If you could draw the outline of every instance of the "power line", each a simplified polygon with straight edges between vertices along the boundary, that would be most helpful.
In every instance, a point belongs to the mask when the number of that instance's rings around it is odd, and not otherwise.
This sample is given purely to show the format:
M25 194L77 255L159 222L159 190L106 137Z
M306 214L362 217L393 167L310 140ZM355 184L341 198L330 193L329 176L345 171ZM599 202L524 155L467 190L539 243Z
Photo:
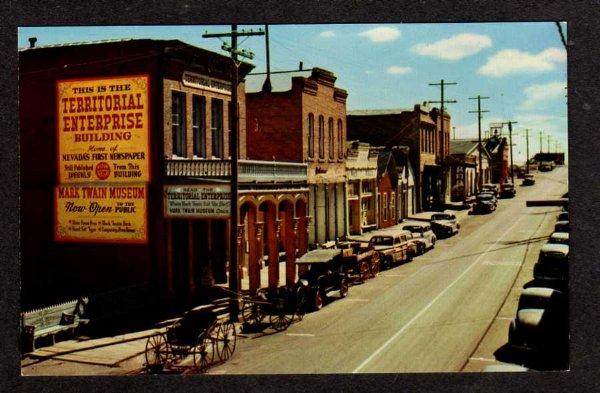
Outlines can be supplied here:
M560 37L562 42L565 49L567 49L567 45L562 28L563 27L559 24L561 23L557 21L556 23L555 21Z
M469 97L470 101L471 100L477 99L477 111L469 111L469 113L478 113L478 141L479 163L479 177L478 181L479 189L481 191L483 183L482 160L482 150L481 127L481 121L482 117L481 113L489 112L489 110L481 110L481 99L488 99L491 97L484 97L480 95L475 96L477 97Z

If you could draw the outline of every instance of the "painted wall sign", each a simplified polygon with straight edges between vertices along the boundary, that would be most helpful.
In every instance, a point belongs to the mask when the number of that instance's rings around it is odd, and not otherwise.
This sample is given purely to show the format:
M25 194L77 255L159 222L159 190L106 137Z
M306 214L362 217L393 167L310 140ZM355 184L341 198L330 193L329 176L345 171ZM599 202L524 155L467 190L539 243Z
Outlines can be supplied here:
M146 205L147 197L147 189L145 183L136 185L59 185L55 187L55 240L60 241L135 243L147 243Z
M213 78L203 75L186 71L182 74L182 81L183 85L209 91L230 95L231 93L231 83L228 81Z
M164 196L165 216L169 218L229 218L230 214L230 185L170 185L164 187Z
M93 182L128 183L135 182L140 183L149 181L149 80L147 75L64 80L57 82L57 109L58 163L59 183L88 183Z

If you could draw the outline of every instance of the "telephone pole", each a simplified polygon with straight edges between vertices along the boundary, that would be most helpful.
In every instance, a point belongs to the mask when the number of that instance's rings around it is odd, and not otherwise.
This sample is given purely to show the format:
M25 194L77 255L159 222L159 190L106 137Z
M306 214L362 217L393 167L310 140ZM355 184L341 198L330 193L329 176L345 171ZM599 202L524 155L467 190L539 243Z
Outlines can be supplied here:
M539 131L540 145L540 155L543 151L543 144L542 139L543 135L543 131Z
M482 113L489 112L489 110L481 110L481 99L488 99L491 97L484 97L480 95L475 96L477 97L469 97L470 101L471 100L477 99L477 111L469 111L469 113L478 113L478 142L479 164L478 185L479 189L477 190L481 191L483 183L482 158L482 146L481 129L481 125Z
M529 173L529 130L527 129L525 129L526 137L526 173Z
M552 152L550 150L550 145L551 135L548 135L547 138L547 147L548 153Z
M263 30L255 31L237 30L237 24L231 24L231 33L207 33L203 34L202 38L212 38L231 37L231 45L223 44L221 48L231 53L231 106L234 112L233 122L229 140L231 161L230 194L229 251L229 289L236 293L240 293L240 279L238 273L239 266L238 265L237 232L238 214L237 208L238 192L238 159L239 151L238 147L239 131L239 114L238 101L239 69L241 62L238 61L238 56L244 57L250 59L254 57L254 53L247 51L238 49L237 42L237 38L241 36L255 36L264 35ZM232 297L230 304L230 317L232 321L238 321L239 307L237 298Z
M456 128L455 126L451 127L453 128L453 138L455 141L456 137Z
M441 131L439 139L440 143L440 157L439 161L441 170L441 179L442 181L441 190L443 202L441 203L445 203L446 199L446 193L447 183L446 178L443 167L444 161L444 156L446 140L444 130L444 111L445 107L444 104L449 103L456 103L456 100L446 100L444 94L444 86L453 85L457 85L457 82L446 82L442 79L439 83L429 83L430 86L440 86L441 94L440 101L428 101L428 103L440 103L440 113ZM449 139L448 142L449 145Z

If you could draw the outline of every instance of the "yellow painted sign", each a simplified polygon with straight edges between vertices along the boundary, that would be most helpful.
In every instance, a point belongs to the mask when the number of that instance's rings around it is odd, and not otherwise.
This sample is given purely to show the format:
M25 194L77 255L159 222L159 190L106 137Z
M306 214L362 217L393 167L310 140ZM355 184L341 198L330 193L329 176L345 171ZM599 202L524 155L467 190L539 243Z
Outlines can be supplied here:
M149 80L147 75L57 81L58 170L60 183L87 183L100 181L110 183L141 183L150 181L149 168Z
M147 189L145 184L132 185L60 185L55 187L55 240L60 241L115 242L132 243L147 243L147 228L146 213Z

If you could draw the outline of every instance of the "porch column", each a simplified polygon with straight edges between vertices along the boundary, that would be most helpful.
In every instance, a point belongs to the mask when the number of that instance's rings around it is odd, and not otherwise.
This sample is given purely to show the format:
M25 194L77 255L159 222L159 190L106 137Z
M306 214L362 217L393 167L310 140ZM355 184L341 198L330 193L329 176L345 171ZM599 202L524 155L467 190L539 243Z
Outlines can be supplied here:
M240 260L243 258L243 248L244 240L245 228L243 224L237 224L237 236L236 240L238 252L238 260L237 264L238 268L238 288L241 288L241 280L243 277L243 261Z
M293 286L295 282L296 274L295 262L296 256L296 251L298 248L298 231L299 219L295 217L291 217L291 213L288 220L288 215L286 211L286 222L285 229L287 233L286 239L287 239L285 246L286 250L286 286Z
M249 237L249 241L250 245L249 250L249 287L251 294L255 294L256 290L261 287L260 272L262 268L263 256L263 246L264 222L255 222L254 225L255 239Z
M279 272L278 271L278 251L277 249L278 237L277 233L278 229L277 221L274 214L269 214L265 223L267 235L268 255L268 284L270 289L274 289L278 287Z

